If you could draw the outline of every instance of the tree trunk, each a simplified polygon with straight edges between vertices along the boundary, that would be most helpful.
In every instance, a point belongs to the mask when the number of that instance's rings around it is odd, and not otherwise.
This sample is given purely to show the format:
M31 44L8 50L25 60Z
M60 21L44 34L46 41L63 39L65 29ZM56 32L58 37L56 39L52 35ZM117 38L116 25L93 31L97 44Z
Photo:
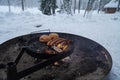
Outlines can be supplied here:
M72 15L71 7L72 1L73 0L63 0L64 6L64 10L68 13L66 14L71 14Z
M96 1L94 0L89 0L87 6L86 11L85 9L84 18L86 14L87 13L88 13L92 10L94 2Z
M118 2L117 11L119 11L120 9L120 0Z
M62 0L60 0L60 11L58 12L63 13L65 12L64 8L64 4Z
M90 0L89 0L87 4L87 8L85 9L84 16L85 18L85 16L90 4Z
M74 0L74 13L75 15L76 5L76 0Z
M79 0L78 7L78 13L80 13L81 4L81 0Z
M24 0L21 0L22 10L23 12L24 10Z
M55 10L57 6L56 5L56 0L51 0L51 7L50 5L52 12L53 16L55 14Z
M98 14L100 12L102 5L102 0L99 1L98 10Z
M10 0L8 0L8 4L9 12L11 12L11 7Z

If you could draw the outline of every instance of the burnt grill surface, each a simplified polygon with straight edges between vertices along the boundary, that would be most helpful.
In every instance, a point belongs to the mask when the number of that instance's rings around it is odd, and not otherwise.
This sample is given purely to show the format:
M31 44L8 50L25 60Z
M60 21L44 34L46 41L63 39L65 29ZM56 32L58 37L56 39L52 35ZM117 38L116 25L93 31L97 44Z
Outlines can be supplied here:
M26 77L21 79L22 80L100 80L102 79L108 74L112 67L112 60L110 55L106 49L99 44L93 41L83 37L71 34L63 33L58 33L60 36L66 39L71 40L74 42L74 50L72 54L71 55L69 60L63 63L62 63L58 66L50 65L30 75ZM21 50L21 46L23 46L25 45L27 40L34 37L38 37L42 35L43 34L50 34L48 33L38 33L34 34L31 34L18 37L10 40L0 45L0 63L7 63L11 61L14 61L15 58L20 51ZM29 67L34 64L35 59L32 57L26 54L24 54L17 67L18 71L20 71L24 69ZM5 76L6 72L5 69L1 69L3 70L0 70L0 79L4 79L3 80L7 77ZM36 42L35 44L37 44Z

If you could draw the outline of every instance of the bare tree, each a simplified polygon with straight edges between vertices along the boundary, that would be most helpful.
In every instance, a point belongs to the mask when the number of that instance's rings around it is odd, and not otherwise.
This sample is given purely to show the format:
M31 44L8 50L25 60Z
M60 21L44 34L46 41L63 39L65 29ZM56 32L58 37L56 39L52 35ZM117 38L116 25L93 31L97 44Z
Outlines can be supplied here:
M23 12L24 10L24 0L21 0L22 10Z
M80 13L81 4L81 0L79 0L78 5L78 13Z
M76 5L76 0L74 0L74 13L75 15Z
M62 13L64 13L65 12L64 7L64 5L63 0L60 0L60 10L57 12Z
M99 2L98 9L98 14L102 8L102 0L97 1Z
M8 1L8 4L9 12L11 12L11 7L10 0L6 0Z
M87 6L85 10L84 16L84 18L87 12L87 14L92 10L93 6L95 0L89 0Z

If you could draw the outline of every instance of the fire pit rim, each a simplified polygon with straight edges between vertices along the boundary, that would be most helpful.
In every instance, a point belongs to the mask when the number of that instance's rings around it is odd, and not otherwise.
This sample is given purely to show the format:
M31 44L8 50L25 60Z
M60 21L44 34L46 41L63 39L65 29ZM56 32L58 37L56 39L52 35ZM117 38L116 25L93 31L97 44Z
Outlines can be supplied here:
M113 65L113 62L112 57L106 48L104 46L97 42L92 39L90 39L86 37L76 34L64 32L41 32L39 33L32 33L21 35L18 36L10 39L0 44L1 46L5 44L5 43L9 43L9 41L13 41L12 40L20 38L20 37L30 35L43 34L55 33L62 34L66 34L75 36L83 38L93 42L99 45L106 50L107 53L109 53L108 55L110 56L112 65ZM111 67L112 67L112 66L111 65Z
M112 58L109 52L100 44L95 41L85 37L75 34L68 33L58 32L50 32L52 33L65 34L71 35L83 38L94 42L99 45L104 49L105 49L108 54L109 57L111 61L110 60L111 64L111 68L112 68L113 63ZM9 43L9 41L11 41L15 39L18 39L20 37L30 35L30 34L26 34L24 35L23 35L16 37L4 42L1 44L0 45L1 47L5 45L3 44ZM41 33L37 33L31 34L33 36L37 34L49 34L49 32L43 32ZM110 72L109 70L108 73ZM110 69L110 70L111 70L111 69Z

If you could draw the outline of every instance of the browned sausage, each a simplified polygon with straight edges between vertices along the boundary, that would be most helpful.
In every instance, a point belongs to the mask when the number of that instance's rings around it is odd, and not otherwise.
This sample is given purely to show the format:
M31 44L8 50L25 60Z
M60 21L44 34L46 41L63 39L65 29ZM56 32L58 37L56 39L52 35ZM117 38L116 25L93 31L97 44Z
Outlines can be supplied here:
M47 46L50 46L50 44L53 40L51 40L47 42ZM55 39L54 39L55 40Z
M49 41L48 41L47 45L50 46L55 42L60 39L58 38L54 39L53 39Z
M48 46L52 46L56 44L57 42L57 44L66 39L61 38L58 38L56 39L50 40L47 44Z
M59 39L58 41L56 41L55 45L57 45L62 42L67 41L63 38Z

